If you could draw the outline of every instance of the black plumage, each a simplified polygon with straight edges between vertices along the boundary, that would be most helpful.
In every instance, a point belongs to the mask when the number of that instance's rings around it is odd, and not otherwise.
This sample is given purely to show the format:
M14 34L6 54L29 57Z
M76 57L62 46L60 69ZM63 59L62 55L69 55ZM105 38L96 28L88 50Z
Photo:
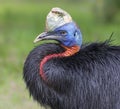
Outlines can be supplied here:
M24 66L24 79L26 83L26 85L34 99L36 100L42 105L51 107L51 109L120 109L120 46L112 46L107 42L103 42L105 43L95 43L87 45L81 47L80 51L74 55L68 57L54 58L50 60L45 64L43 69L45 74L47 77L47 81L42 80L39 73L39 66L42 59L46 56L50 54L59 53L64 51L64 47L63 49L59 44L44 44L36 47L31 51L26 60Z

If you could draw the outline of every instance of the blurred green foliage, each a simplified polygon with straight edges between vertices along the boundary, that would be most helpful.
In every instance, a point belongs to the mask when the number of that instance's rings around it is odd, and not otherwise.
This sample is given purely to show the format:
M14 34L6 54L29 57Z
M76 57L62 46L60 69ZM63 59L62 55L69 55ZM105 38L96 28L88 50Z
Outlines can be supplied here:
M95 14L98 19L100 20L98 21L101 21L105 23L109 23L117 20L114 18L118 17L118 16L120 13L120 0L96 0L95 5L94 3L95 7Z
M102 22L101 18L102 19L104 19L105 15L106 15L103 10L103 7L101 7L103 4L99 7L98 4L100 4L102 0L97 0L99 1L95 2L92 0L59 0L61 1L55 0L4 0L0 0L0 109L29 109L27 108L34 109L40 109L38 105L32 101L29 97L28 91L26 91L25 85L22 76L23 63L24 63L26 57L31 49L33 49L35 45L34 46L33 41L37 35L43 31L44 31L45 21L46 16L52 7L60 7L64 9L70 13L73 18L80 27L81 31L83 35L83 42L88 42L103 41L107 39L108 39L112 32L114 32L113 39L113 44L120 44L120 13L118 8L117 11L114 15L114 18L108 22ZM108 9L107 6L106 9ZM100 16L102 15L103 17Z

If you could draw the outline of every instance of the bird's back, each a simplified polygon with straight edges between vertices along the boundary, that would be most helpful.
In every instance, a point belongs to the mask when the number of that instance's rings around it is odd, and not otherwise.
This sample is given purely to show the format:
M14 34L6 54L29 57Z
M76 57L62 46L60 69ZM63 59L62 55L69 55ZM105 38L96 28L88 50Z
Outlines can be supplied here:
M50 60L45 64L43 69L45 73L47 76L47 80L46 82L42 80L39 74L39 65L42 59L46 56L50 54L63 52L64 50L60 45L56 44L46 44L36 47L31 51L26 60L24 67L24 78L28 88L31 94L33 95L34 99L44 105L48 105L53 109L119 109L120 105L120 46L111 46L107 43L103 43L95 43L83 46L79 52L74 55L69 57L55 58Z

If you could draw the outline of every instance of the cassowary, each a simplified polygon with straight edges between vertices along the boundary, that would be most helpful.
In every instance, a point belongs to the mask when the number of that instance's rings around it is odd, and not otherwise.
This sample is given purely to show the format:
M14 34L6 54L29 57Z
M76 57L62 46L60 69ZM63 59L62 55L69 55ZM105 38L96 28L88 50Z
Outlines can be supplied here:
M102 43L94 43L86 45L82 45L82 35L80 30L67 12L59 8L53 8L50 12L47 17L46 24L46 31L40 34L33 42L37 42L43 40L55 40L59 43L49 43L40 45L36 47L31 51L26 60L24 66L24 78L26 85L34 99L44 106L48 106L52 109L120 109L120 46L113 46L109 44L109 40Z

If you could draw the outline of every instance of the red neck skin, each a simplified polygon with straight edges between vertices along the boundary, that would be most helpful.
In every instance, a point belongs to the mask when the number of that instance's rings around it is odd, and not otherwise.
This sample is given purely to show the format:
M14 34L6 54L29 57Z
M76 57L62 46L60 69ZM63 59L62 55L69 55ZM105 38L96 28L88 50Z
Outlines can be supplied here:
M55 54L50 54L44 57L41 62L40 65L40 74L41 78L45 81L47 81L46 75L45 74L43 70L43 67L46 62L53 58L60 57L58 58L64 57L68 57L73 55L79 51L80 49L80 47L78 46L67 47L62 45L63 48L65 48L65 51L61 53Z

